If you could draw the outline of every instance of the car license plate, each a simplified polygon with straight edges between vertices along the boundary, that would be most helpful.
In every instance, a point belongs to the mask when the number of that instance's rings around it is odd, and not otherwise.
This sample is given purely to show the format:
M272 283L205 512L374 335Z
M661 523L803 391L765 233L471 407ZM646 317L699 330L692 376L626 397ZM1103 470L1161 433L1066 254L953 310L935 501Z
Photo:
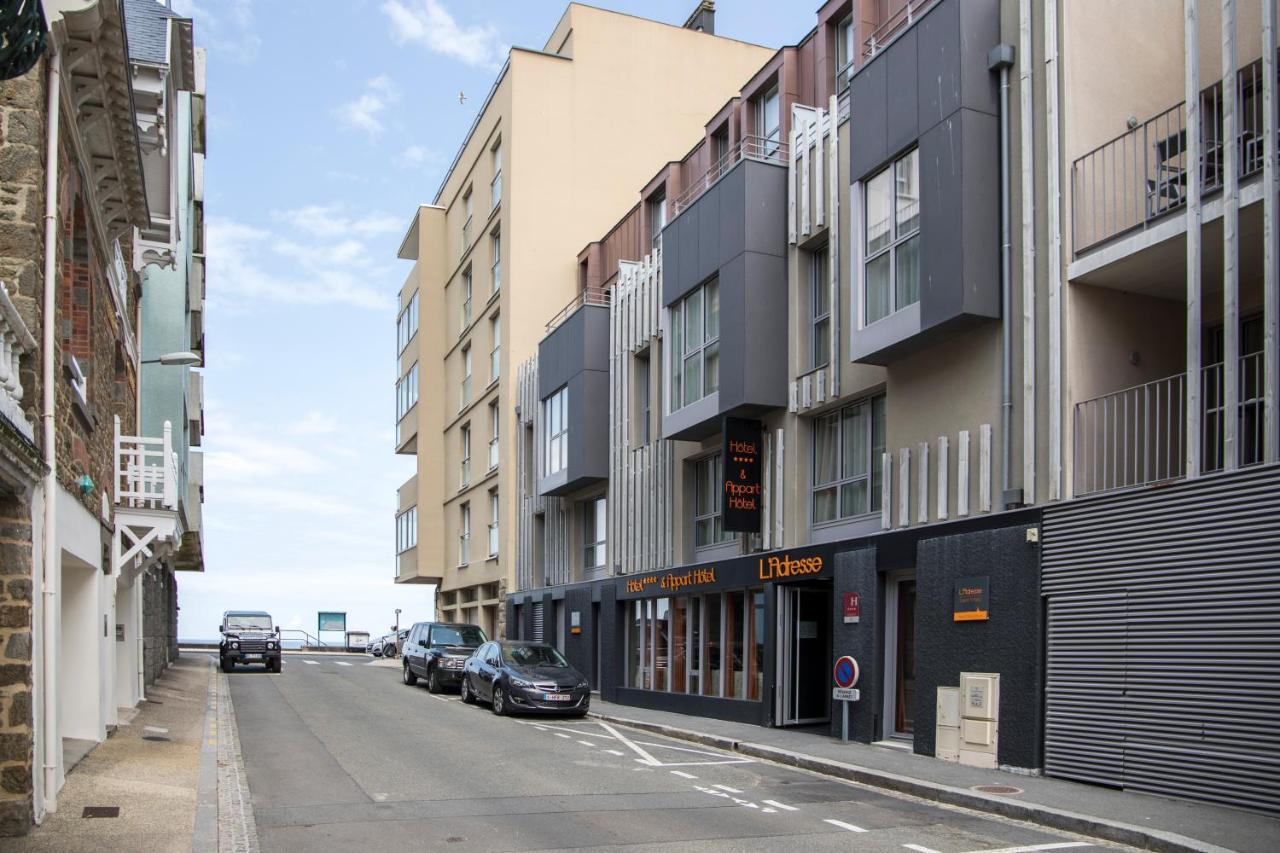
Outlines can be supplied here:
M565 702L569 701L573 698L570 694L558 693L543 693L543 700L546 701Z

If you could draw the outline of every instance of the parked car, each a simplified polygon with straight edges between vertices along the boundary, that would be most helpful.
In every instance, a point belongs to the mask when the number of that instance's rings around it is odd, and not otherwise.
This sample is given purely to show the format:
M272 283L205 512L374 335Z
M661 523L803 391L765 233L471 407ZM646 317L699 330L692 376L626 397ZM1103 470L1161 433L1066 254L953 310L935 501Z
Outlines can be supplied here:
M462 702L472 705L477 699L489 702L494 713L500 716L517 712L548 713L566 713L576 716L585 716L589 709L590 687L586 677L572 667L555 647L544 643L524 641L493 641L483 645L466 661L460 687Z
M403 680L406 685L415 685L420 677L426 679L429 693L438 693L446 687L456 687L460 682L464 664L471 653L488 641L484 631L476 625L460 623L419 622L413 625L403 646Z
M281 669L281 645L278 627L274 626L271 614L261 611L225 611L219 627L220 636L219 655L222 672L232 672L236 664L263 663L270 672L279 673Z
M403 628L399 632L386 635L382 638L383 642L382 649L382 655L389 658L394 657L400 654L410 632L411 628Z

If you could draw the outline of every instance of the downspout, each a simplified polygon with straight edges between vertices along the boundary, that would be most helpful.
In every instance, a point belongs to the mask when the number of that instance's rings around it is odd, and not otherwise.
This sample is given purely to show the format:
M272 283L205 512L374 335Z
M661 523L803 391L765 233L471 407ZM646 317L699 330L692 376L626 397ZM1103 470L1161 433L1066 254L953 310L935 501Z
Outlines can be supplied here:
M43 767L44 805L46 812L56 812L58 755L62 754L58 729L56 649L59 581L59 564L56 534L57 460L55 434L55 349L57 261L56 255L58 167L61 63L61 50L55 50L50 58L48 78L48 112L45 199L44 270L42 323L42 430L43 460L47 469L44 479L44 515L42 549L43 577L42 587L43 729Z
M1022 503L1021 491L1014 493L1010 487L1012 403L1012 329L1009 143L1009 71L1013 64L1015 50L1012 45L1003 43L991 49L988 56L988 70L1000 72L1000 204L1001 256L1000 260L1002 345L1001 350L1001 499L1004 509Z

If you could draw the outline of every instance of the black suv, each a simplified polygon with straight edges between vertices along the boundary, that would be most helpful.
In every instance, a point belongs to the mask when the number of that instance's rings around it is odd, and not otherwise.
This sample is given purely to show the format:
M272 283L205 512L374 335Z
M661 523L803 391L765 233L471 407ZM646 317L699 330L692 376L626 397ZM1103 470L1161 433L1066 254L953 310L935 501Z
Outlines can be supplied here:
M415 685L419 678L426 678L429 693L438 693L445 687L457 687L460 683L463 667L467 659L476 649L487 641L484 631L476 625L457 623L420 622L413 625L401 651L403 662L403 680L406 685Z
M221 636L219 651L222 672L232 672L236 663L263 662L269 671L275 673L281 672L281 646L278 628L274 627L271 615L261 611L226 611L223 616L219 629Z

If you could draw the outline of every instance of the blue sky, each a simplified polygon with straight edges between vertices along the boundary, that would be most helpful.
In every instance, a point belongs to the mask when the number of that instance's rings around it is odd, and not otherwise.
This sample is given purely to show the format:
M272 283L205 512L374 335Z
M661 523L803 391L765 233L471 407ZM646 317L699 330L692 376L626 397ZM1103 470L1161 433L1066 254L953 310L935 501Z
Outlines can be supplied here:
M179 577L180 637L211 637L223 609L268 608L284 626L315 630L317 610L346 610L349 628L385 632L401 607L403 624L430 615L432 588L393 584L395 489L414 472L413 458L394 456L395 298L410 268L394 255L416 204L429 202L512 44L541 48L565 9L560 0L176 0L175 11L196 18L196 43L208 49L207 294L205 574ZM799 40L812 25L818 0L717 0L718 33L770 46ZM595 4L679 25L695 5L695 0L618 0Z

